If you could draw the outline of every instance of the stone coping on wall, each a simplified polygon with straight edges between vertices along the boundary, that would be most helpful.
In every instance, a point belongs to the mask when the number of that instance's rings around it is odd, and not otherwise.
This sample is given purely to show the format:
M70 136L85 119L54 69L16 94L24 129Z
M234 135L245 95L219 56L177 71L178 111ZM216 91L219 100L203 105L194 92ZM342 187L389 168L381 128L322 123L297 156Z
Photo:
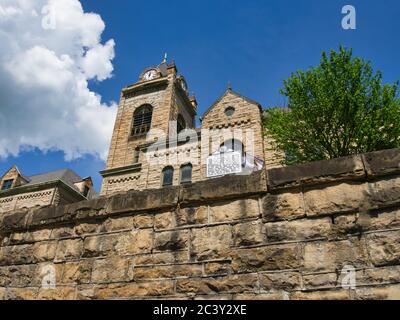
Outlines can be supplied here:
M141 191L132 191L128 192L63 206L52 206L13 212L0 216L0 232L4 233L32 229L51 224L60 224L93 219L103 219L109 216L133 213L147 212L172 209L181 206L205 203L225 199L243 198L255 195L271 193L280 193L288 189L322 185L322 184L353 180L362 181L372 181L379 177L400 174L400 149L391 149L366 154L279 168L256 172L248 176L231 176L199 182L188 185Z

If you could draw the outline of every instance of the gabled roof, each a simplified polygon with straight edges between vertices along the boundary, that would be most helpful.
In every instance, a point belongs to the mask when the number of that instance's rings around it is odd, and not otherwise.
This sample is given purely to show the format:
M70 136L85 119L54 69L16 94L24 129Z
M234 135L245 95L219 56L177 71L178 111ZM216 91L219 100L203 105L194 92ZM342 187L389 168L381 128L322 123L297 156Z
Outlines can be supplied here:
M227 96L228 94L232 94L238 97L243 99L249 103L252 104L257 105L259 108L261 112L262 110L261 104L243 95L232 90L233 89L229 87L224 93L218 100L214 102L214 104L210 107L208 109L203 115L201 119L202 120L215 106L221 102L223 98Z
M28 183L23 186L34 185L39 184L47 182L60 180L67 184L69 186L76 190L78 190L74 183L81 181L82 181L82 178L73 171L69 169L64 169L56 171L42 174L35 175L28 177L29 181Z

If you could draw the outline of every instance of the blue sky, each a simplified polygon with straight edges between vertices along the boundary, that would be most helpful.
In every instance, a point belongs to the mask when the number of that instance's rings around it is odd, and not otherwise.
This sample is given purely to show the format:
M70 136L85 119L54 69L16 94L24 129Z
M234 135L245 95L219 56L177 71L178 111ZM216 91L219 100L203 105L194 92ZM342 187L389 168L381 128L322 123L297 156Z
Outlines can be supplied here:
M398 33L400 29L400 2L395 0L375 1L370 0L330 1L305 0L300 1L269 0L249 1L219 0L185 1L181 0L165 1L113 1L107 0L99 1L81 0L85 12L94 12L100 14L106 26L102 36L104 40L115 39L115 52L113 77L104 81L90 81L90 89L100 94L104 102L118 101L121 87L136 81L143 68L161 63L164 52L176 62L179 72L186 77L190 91L195 93L199 104L199 116L222 94L230 81L235 90L261 103L264 107L284 105L286 101L279 93L283 80L298 69L305 69L318 63L322 51L338 48L340 44L353 48L354 54L371 61L375 68L382 70L385 82L393 82L400 79L400 45ZM26 176L67 167L73 169L82 176L92 176L99 191L101 179L98 171L103 169L106 164L92 156L66 162L62 151L42 153L39 149L21 152L18 157L9 157L0 161L0 174L16 163ZM343 30L341 26L341 8L348 3L356 7L357 13L357 30Z

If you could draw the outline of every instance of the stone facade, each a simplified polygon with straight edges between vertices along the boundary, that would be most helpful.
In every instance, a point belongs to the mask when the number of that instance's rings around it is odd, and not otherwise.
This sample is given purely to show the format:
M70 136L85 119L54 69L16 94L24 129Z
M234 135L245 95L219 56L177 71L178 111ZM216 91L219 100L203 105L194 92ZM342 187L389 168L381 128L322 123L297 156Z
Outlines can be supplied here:
M0 217L0 298L5 299L279 299L400 299L400 150L396 149L298 166L259 171L248 176L231 176L185 185L152 190L134 191L70 205L18 211ZM346 287L347 270L353 270L355 282ZM55 287L47 287L42 284L49 274L53 277Z
M155 189L162 187L162 170L170 165L174 170L173 185L180 185L180 172L181 166L190 163L193 167L192 182L202 181L207 179L205 162L208 156L219 151L220 146L228 139L236 139L243 143L246 154L259 159L267 169L280 166L284 156L273 151L273 142L268 137L264 137L262 126L262 109L260 104L237 93L229 88L204 115L201 119L202 123L200 128L195 129L195 122L197 103L194 97L189 96L185 79L179 75L175 64L168 64L165 60L161 65L145 70L136 83L123 89L121 95L119 107L109 152L106 170L102 171L103 181L101 194L108 195L133 190ZM146 105L151 106L152 114L148 134L133 134L135 126L135 114ZM186 129L191 129L190 134L186 131L177 135L179 119L183 122ZM164 141L164 146L160 146L153 150L155 139L159 143ZM225 113L228 108L233 108L232 114ZM154 76L147 77L148 72L154 72ZM189 136L196 139L185 140Z
M90 177L83 179L70 170L67 169L41 175L26 177L22 175L16 166L12 166L0 179L0 214L20 209L39 207L54 205L62 205L76 202L92 198L96 193L93 187L92 181ZM12 181L12 183L5 188L5 184Z

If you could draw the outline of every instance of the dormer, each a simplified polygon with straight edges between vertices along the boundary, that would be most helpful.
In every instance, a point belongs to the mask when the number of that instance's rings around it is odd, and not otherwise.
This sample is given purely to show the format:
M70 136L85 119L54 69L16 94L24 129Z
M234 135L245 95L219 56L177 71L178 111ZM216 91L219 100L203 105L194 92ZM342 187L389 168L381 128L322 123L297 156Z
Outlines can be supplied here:
M23 176L16 165L15 165L9 169L2 177L0 181L0 190L3 191L18 187L28 183L29 182L28 178Z

